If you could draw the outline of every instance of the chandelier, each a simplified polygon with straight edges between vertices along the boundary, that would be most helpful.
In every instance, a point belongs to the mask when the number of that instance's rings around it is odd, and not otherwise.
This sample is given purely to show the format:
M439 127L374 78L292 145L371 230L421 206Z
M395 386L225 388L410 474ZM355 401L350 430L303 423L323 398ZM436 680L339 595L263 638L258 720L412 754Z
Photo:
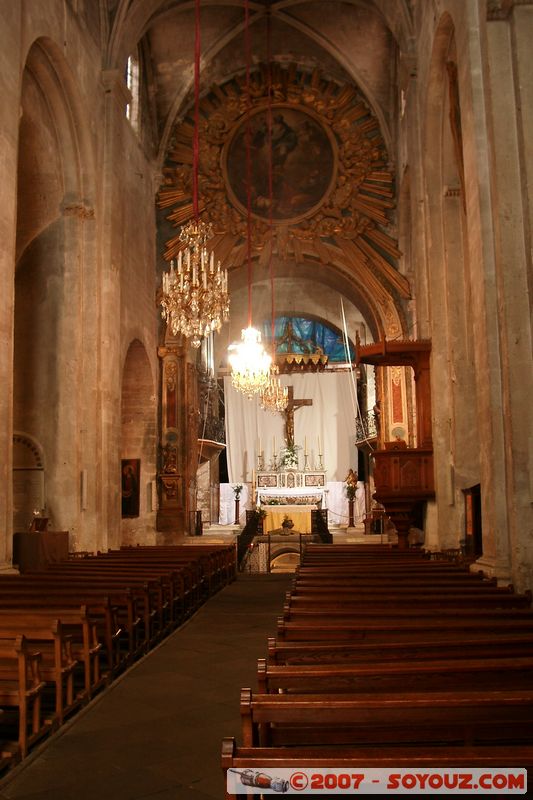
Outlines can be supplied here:
M261 345L261 333L252 326L242 330L242 342L238 344L232 344L228 349L229 354L228 359L232 370L231 377L233 387L250 398L267 387L270 377L271 358Z
M227 270L222 268L219 260L215 261L213 252L208 253L206 242L212 235L212 226L200 221L194 220L180 230L179 238L186 247L178 253L177 266L172 259L169 272L163 274L161 305L161 315L170 326L173 335L180 333L190 339L193 347L198 348L203 338L213 331L219 332L223 322L227 320L229 315L229 299L227 287Z
M286 408L288 404L288 388L281 385L280 380L277 376L279 369L274 363L271 367L269 379L267 385L260 395L260 404L263 409L272 413L283 412Z
M249 0L244 0L245 20L244 28L246 51L246 90L247 103L245 141L247 216L247 230L246 245L248 289L248 327L242 331L241 343L231 345L228 349L228 358L231 368L231 378L233 387L243 393L250 399L256 394L261 392L267 387L270 376L271 357L266 353L261 342L261 336L260 331L252 327L252 264L251 241L252 236L251 225L251 128L250 124L251 96L250 71L251 55L249 23Z
M229 317L229 299L227 285L227 272L207 249L206 243L213 235L211 224L207 224L199 219L198 185L199 157L199 83L200 61L200 0L195 0L194 93L193 163L192 168L193 220L181 229L178 239L184 244L178 255L177 264L172 260L169 272L162 275L161 315L170 327L173 335L180 333L190 340L193 347L200 347L202 339L214 331L219 332L223 322Z

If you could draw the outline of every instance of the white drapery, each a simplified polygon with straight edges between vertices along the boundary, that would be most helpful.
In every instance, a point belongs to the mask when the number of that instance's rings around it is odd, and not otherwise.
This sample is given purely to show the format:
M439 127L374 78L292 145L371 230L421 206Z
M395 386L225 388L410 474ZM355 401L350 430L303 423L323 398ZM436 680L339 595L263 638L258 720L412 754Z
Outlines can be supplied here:
M357 450L355 446L355 412L351 397L351 378L348 372L333 373L312 373L280 376L282 385L294 386L294 399L312 399L313 405L301 407L294 412L295 444L301 448L298 452L300 470L304 465L304 446L307 445L309 469L318 468L319 443L328 481L344 481L350 467L357 470ZM252 480L252 471L257 469L257 458L260 446L263 452L265 466L268 470L275 446L278 455L285 443L285 417L281 414L262 411L258 399L249 400L241 393L233 389L230 378L226 377L224 381L227 458L230 483L244 483Z

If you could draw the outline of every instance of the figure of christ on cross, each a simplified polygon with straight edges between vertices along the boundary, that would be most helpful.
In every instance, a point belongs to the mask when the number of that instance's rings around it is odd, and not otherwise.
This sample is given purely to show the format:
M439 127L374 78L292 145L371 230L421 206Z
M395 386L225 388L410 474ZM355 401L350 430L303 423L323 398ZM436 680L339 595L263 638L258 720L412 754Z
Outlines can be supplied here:
M285 420L285 435L287 446L294 446L294 412L299 408L305 406L311 406L313 403L312 399L294 399L294 386L288 386L288 401L286 409L284 410Z

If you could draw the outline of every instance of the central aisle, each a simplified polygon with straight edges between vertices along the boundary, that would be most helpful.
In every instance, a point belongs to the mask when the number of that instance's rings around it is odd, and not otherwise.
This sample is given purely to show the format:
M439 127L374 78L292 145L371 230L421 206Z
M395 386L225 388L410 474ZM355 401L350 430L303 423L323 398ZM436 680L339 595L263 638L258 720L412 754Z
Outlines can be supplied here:
M13 777L7 776L0 785L0 799L63 800L203 800L224 797L224 782L220 764L222 737L230 735L240 736L239 695L243 686L256 687L256 659L266 655L267 637L275 634L277 616L281 614L284 597L293 575L243 575L207 602L196 615L120 679L52 740Z

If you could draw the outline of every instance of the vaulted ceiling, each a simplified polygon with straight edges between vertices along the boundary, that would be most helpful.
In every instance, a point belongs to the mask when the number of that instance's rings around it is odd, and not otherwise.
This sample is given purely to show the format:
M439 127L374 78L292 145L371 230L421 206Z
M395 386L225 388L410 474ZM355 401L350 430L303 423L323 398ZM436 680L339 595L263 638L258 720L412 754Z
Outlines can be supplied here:
M399 268L396 223L396 157L399 96L398 73L403 57L409 54L412 37L412 9L410 0L249 0L253 93L250 106L244 89L245 49L243 0L201 0L201 130L200 195L202 215L214 223L217 253L231 266L230 285L234 290L245 282L246 208L238 189L242 179L237 166L242 155L242 126L247 107L254 115L257 134L267 102L267 25L270 31L274 110L298 140L282 182L273 238L277 274L288 276L312 272L316 280L339 290L362 310L376 334L391 302L400 316L411 291ZM122 69L129 54L140 52L147 89L146 102L150 120L152 153L163 177L158 197L158 250L167 260L177 254L177 230L192 214L191 193L194 0L117 0L108 2L108 33L107 66ZM261 196L254 196L253 255L259 274L265 273L270 231L266 213L261 213ZM310 142L320 164L317 174L308 176L308 193L296 193Z

